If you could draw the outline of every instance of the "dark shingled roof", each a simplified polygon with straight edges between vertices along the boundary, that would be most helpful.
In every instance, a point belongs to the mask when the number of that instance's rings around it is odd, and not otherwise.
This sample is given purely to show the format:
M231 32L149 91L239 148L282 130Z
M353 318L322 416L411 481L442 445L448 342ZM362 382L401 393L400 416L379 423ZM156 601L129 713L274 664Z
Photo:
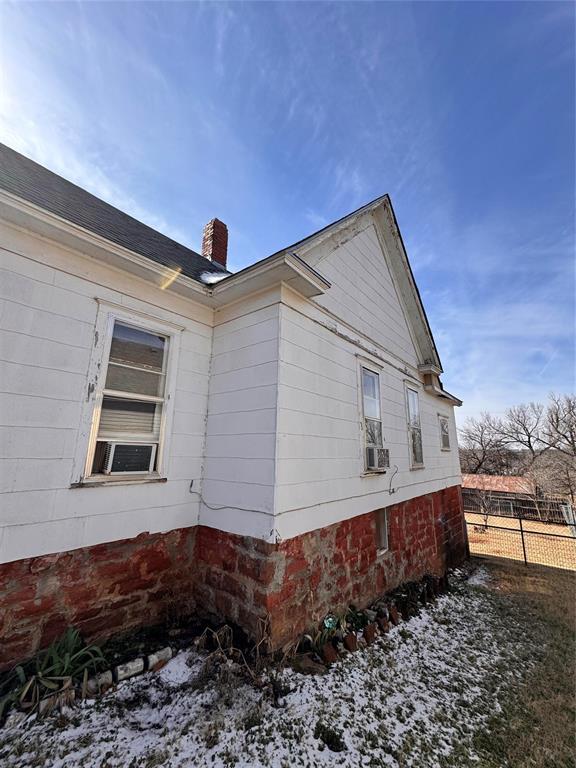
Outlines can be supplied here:
M184 275L199 281L202 273L207 271L228 273L224 268L103 201L80 187L70 182L10 148L0 143L0 188L66 220L129 250L170 268L180 268Z

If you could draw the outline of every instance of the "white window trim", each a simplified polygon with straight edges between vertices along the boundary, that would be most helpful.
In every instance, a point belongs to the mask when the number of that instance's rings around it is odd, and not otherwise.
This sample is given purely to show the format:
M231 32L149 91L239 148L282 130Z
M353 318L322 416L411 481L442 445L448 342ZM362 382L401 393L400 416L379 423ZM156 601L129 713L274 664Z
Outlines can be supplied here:
M438 419L440 438L440 447L442 451L446 452L450 452L452 449L452 444L450 430L450 418L444 414L438 413ZM444 447L443 443L442 426L442 421L446 421L448 428L448 447Z
M408 445L409 465L411 470L419 470L425 468L424 457L424 446L421 414L420 389L411 382L405 382L405 400L406 418ZM412 428L410 422L409 391L413 392L418 396L419 423L422 452L422 463L416 463L413 461L412 444Z
M381 385L382 367L362 357L357 356L358 362L358 388L360 401L359 404L360 408L361 424L362 450L362 476L382 476L384 472L367 468L366 455L367 442L366 437L366 417L364 411L363 368L379 377L378 378L378 391L380 407L380 421L382 433L382 441L384 444L384 436L382 414L382 404Z
M182 327L135 310L97 299L99 305L94 334L95 341L89 367L87 387L88 393L84 405L72 477L71 486L132 484L165 480L168 472L169 447L172 430L176 377ZM113 332L115 322L122 322L137 328L164 336L168 339L164 402L162 410L155 471L148 473L108 475L92 475L91 470L96 446L98 429Z
M376 520L376 526L377 548L377 557L380 557L384 555L388 552L390 548L389 537L389 517L387 508L383 508L378 510L376 514L383 513L385 523L386 537L386 547L380 547L379 534L379 523L377 518Z

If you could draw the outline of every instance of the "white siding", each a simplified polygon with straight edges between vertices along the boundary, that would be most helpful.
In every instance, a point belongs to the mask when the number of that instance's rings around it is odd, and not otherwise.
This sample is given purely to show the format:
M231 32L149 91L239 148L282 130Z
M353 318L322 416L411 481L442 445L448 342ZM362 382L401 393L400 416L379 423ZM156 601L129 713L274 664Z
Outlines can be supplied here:
M0 562L91 545L200 523L236 533L270 539L277 535L284 539L340 520L460 482L453 408L419 388L425 468L410 470L404 381L418 382L418 355L374 228L370 223L330 250L330 244L309 251L305 257L333 286L313 302L282 285L214 311L97 261L6 225L0 231L0 379ZM71 488L85 455L89 371L94 365L99 298L182 328L174 394L174 417L167 445L166 483ZM359 376L361 356L380 367L383 433L392 468L383 476L365 475ZM450 418L452 451L441 452L438 413Z
M335 316L403 361L417 366L417 356L411 336L396 290L394 283L374 226L370 224L326 255L315 261L313 253L306 254L306 258L331 284L331 288L316 300L317 304L325 308Z
M159 289L139 279L24 232L2 225L0 240L0 447L0 562L136 536L143 531L162 531L198 523L199 499L189 493L190 482L201 477L212 339L212 311ZM167 483L72 489L75 455L83 450L80 426L87 395L87 380L98 308L96 296L183 328L176 381L173 430L169 443Z
M202 488L204 503L201 510L201 523L232 532L268 538L274 527L275 454L279 329L279 291L272 291L216 312L214 333L205 461Z
M460 477L453 408L444 401L425 392L420 384L419 393L424 452L424 469L410 469L404 383L418 384L416 351L406 352L403 363L397 359L399 348L391 352L391 338L385 338L380 345L359 320L357 333L351 327L353 317L344 311L345 324L339 324L332 315L322 312L290 290L285 289L280 323L281 333L278 404L276 528L283 539L366 512L459 483ZM367 360L380 369L380 382L384 446L389 449L391 468L384 476L364 474L364 451L359 371L362 359ZM438 417L439 412L450 419L452 451L441 451ZM386 318L399 311L399 305L382 309L376 302L372 307L373 327L387 322ZM348 301L349 305L360 304L359 288L350 285ZM330 255L317 266L325 276L330 270ZM331 289L317 303L326 306ZM387 295L380 303L393 300Z

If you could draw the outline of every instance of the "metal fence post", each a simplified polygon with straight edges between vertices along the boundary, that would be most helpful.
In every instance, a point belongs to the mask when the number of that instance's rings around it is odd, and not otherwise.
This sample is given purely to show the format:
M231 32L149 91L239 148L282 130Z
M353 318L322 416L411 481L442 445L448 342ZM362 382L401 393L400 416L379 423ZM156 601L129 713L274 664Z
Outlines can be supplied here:
M524 536L524 532L522 522L522 517L520 514L519 519L521 536L523 552L524 562L526 566L528 563L527 559L525 543Z

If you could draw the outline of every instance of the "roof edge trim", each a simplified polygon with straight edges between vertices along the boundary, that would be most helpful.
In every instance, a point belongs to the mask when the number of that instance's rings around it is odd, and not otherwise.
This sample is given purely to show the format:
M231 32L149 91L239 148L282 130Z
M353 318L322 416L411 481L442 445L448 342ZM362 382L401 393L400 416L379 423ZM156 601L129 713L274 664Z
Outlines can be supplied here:
M168 278L170 286L177 283L185 290L193 292L198 297L209 297L211 293L210 288L196 280L180 273L177 268L171 268L117 244L95 233L52 213L37 205L4 190L0 190L0 218L11 224L25 228L33 222L39 223L41 227L30 226L31 231L49 239L54 239L54 232L68 233L70 238L108 253L118 261L120 266L132 265L160 279L160 287ZM65 243L65 247L80 249L71 242ZM13 212L13 215L5 215L4 208ZM91 256L90 252L86 250L85 255Z

